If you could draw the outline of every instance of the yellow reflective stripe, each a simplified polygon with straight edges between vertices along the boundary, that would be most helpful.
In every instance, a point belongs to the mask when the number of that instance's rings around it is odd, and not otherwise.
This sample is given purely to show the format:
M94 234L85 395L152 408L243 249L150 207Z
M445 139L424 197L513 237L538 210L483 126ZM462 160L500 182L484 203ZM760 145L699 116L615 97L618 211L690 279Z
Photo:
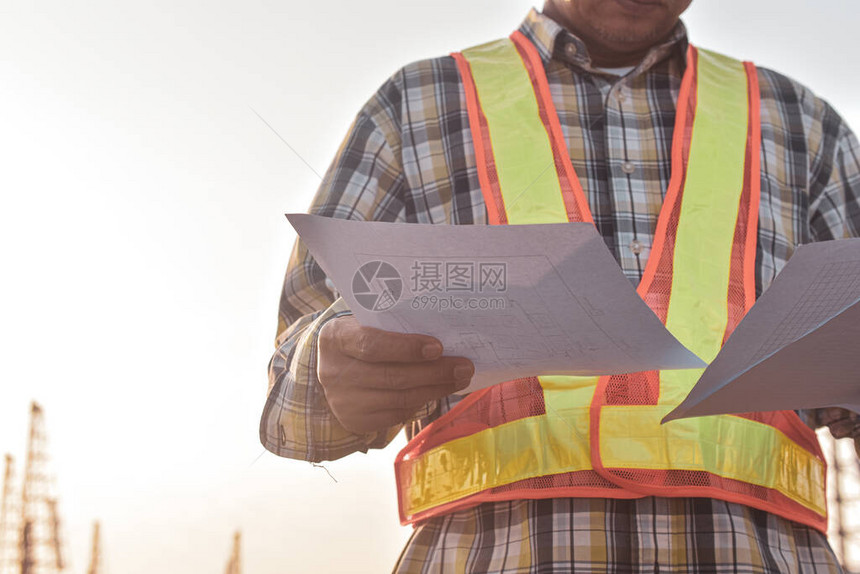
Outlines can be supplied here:
M697 104L674 252L672 288L666 323L667 328L688 348L709 363L720 350L728 320L727 301L732 247L743 184L749 111L747 77L742 63L718 54L700 49L698 53L697 80ZM661 373L659 404L680 404L704 370L675 370Z
M511 40L503 39L462 51L463 55L469 63L482 110L486 118L501 191L509 224L568 222L548 135L539 115L538 104L530 79L520 56Z
M521 419L447 442L406 463L408 478L404 505L407 514L416 514L488 489L539 476L591 469L589 438L589 407L598 378L553 376L538 378L543 386L547 415ZM538 106L532 85L519 54L511 41L504 39L464 51L487 123L502 195L509 224L568 222L548 135L539 115Z
M584 404L589 404L600 377L570 376L551 375L553 376L539 376L538 380L543 390L546 411L550 416L554 415L561 416L571 411L575 411Z
M741 62L699 49L698 64L697 105L675 245L671 297L667 314L666 326L685 346L707 362L713 360L721 346L727 323L727 300L731 255L740 199L743 187L748 120L748 96L746 72Z
M597 379L590 377L540 377L550 380L556 389L545 394L565 399L555 404L556 414L548 416L541 415L517 420L450 441L428 451L417 458L403 462L407 465L405 472L408 477L404 507L406 515L413 515L485 490L530 478L567 472L592 469L588 436L589 422L589 405Z
M811 454L773 427L738 417L732 417L729 425L718 416L674 421L671 437L665 436L663 427L646 426L655 419L654 407L626 406L604 408L601 417L602 461L606 468L641 468L703 471L776 490L822 516L826 510L823 465ZM413 515L485 490L533 477L590 469L588 405L596 379L568 377L541 377L548 400L557 399L554 412L547 408L547 414L518 420L440 445L417 458L407 461L406 514ZM562 379L576 380L581 385L562 390ZM554 379L555 388L549 388L544 379ZM660 418L670 410L664 406L656 416ZM654 431L649 436L642 433L647 427ZM762 456L762 452L778 455Z
M776 490L795 501L823 516L826 511L824 466L814 455L795 443L780 431L769 425L739 417L719 416L674 421L662 427L656 427L652 424L670 411L670 407L632 406L618 406L601 412L601 459L606 468L636 468L702 471ZM666 426L671 426L671 433L666 432Z

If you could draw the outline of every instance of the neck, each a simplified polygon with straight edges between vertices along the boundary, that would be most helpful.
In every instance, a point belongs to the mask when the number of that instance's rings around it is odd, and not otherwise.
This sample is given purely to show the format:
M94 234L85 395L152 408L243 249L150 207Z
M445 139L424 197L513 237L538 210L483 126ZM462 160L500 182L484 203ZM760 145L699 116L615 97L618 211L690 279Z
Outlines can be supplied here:
M593 43L586 42L593 66L600 68L621 68L625 67L636 66L644 59L649 50L641 50L634 52L621 53L604 51L595 48Z
M652 46L638 47L630 47L608 43L589 31L581 28L565 14L557 9L554 3L546 2L543 13L565 28L584 42L587 48L593 66L603 68L618 68L638 65L647 54Z

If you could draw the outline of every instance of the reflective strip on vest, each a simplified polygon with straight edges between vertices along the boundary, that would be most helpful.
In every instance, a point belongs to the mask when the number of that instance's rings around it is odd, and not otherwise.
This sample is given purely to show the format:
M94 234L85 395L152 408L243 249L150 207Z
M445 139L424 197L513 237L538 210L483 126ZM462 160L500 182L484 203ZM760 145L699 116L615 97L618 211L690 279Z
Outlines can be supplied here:
M705 496L742 503L826 530L825 464L814 434L791 412L757 413L685 419L660 425L661 418L683 399L701 374L701 369L607 377L540 377L529 382L517 381L473 393L411 440L395 461L402 523L408 523L486 501L567 496L630 498L646 496ZM637 291L680 341L705 360L712 360L728 335L755 300L754 268L759 174L758 89L754 66L691 47L678 105L672 155L672 174L648 263ZM553 223L591 220L586 199L572 167L537 50L517 31L512 37L453 54L464 82L480 180L491 224ZM540 413L494 424L469 418L480 403L490 408L509 390L525 397L529 388L542 395L530 408Z

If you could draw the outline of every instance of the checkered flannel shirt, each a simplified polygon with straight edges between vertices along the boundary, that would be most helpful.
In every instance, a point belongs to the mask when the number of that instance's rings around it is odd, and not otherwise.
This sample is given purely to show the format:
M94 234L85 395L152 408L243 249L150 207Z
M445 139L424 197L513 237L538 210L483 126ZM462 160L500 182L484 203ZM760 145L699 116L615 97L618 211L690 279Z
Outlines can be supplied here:
M621 78L593 67L584 43L547 17L532 10L518 29L538 47L573 165L589 201L595 224L626 276L637 285L645 266L671 170L671 147L676 104L684 68L687 34L681 22L667 41L653 48L635 69ZM487 224L487 212L478 179L463 87L453 57L443 57L411 63L393 74L360 110L313 200L309 213L342 219L465 225ZM860 229L860 144L834 109L803 85L771 70L758 68L761 97L761 196L756 264L757 294L766 289L800 243L857 236ZM277 455L317 462L387 445L402 426L357 436L344 429L332 414L316 375L317 333L326 320L349 312L301 241L296 241L281 293L276 351L270 363L268 396L259 431L264 446ZM406 426L409 435L451 408L457 399L452 397L426 405ZM523 500L527 507L512 520L535 521L534 505L543 505L550 514L558 512L558 505ZM620 502L606 501L599 514L608 523ZM742 513L730 504L724 515ZM433 552L445 545L439 536Z

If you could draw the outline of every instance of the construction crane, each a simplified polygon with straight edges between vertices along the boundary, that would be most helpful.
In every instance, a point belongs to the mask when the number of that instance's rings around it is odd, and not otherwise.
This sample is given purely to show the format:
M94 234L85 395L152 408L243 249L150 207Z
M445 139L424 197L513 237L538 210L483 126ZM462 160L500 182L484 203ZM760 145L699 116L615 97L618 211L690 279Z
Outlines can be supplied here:
M237 530L234 534L232 552L225 571L225 574L241 574L241 532Z
M56 499L53 494L53 482L48 470L47 440L42 408L34 401L31 405L31 412L25 469L21 490L21 512L19 545L20 559L20 574L58 574L64 571L63 553L60 537L60 523Z
M97 520L93 525L90 562L87 570L87 574L103 574L101 563L101 553L100 530L100 524Z

